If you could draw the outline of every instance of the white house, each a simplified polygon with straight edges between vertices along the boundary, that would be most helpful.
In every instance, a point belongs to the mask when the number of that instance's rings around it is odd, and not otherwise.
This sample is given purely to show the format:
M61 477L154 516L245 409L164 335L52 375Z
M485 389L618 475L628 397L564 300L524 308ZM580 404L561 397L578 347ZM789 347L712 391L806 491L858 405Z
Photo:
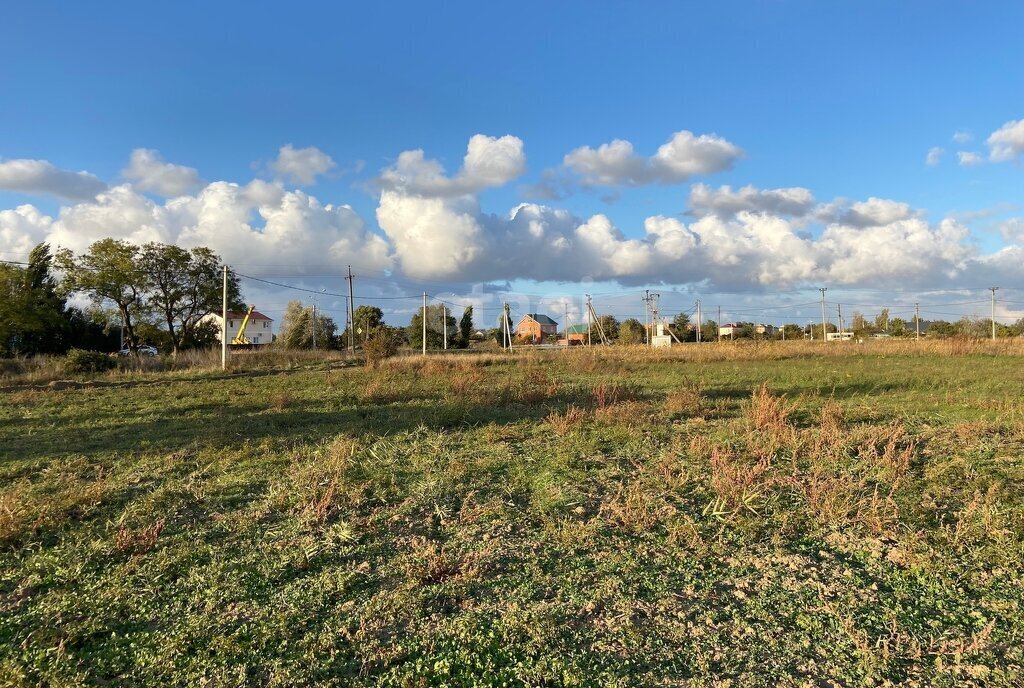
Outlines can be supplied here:
M255 310L250 315L245 332L246 338L255 345L262 345L271 343L274 338L273 319ZM245 312L239 312L227 311L227 338L230 343L238 333L245 316ZM220 334L222 330L222 318L220 313L206 316L205 320L215 323L217 330L217 340L220 341Z
M727 323L719 326L719 335L723 337L732 337L740 332L740 326L735 323Z

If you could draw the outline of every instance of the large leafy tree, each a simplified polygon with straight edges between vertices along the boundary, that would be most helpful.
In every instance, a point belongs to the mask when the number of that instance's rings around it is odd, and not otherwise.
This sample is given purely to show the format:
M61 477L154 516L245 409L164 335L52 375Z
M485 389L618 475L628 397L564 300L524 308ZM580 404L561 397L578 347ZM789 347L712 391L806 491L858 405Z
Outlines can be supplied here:
M314 347L320 349L327 349L332 347L337 327L333 319L328 316L317 314L314 321L313 308L309 306L304 306L301 301L293 300L286 307L277 341L286 348L295 349L310 349Z
M606 337L610 341L618 341L620 334L620 325L618 320L612 315L604 315L599 317L599 321ZM596 340L599 335L592 331L592 338ZM642 332L642 324L641 329Z
M630 318L622 322L618 332L618 341L625 344L638 344L644 342L644 325L634 318Z
M466 306L459 322L459 333L458 344L459 348L465 348L469 346L470 339L472 335L473 327L473 306Z
M690 341L695 339L695 332L690 326L691 322L689 314L681 312L674 317L672 324L672 329L678 339L683 342Z
M141 267L145 274L147 291L145 304L166 323L169 343L173 354L195 340L196 329L204 316L221 311L223 294L223 278L220 257L205 247L194 248L190 251L177 246L153 242L145 245L140 254ZM228 285L228 306L236 310L241 308L238 278L229 272Z
M353 314L354 322L354 340L357 345L368 340L368 338L384 324L383 319L383 311L378 307L364 304L356 307ZM347 327L343 332L341 338L341 343L343 347L348 345L350 332Z
M63 287L67 292L75 291L86 293L97 306L109 301L115 306L119 314L129 348L134 354L138 355L139 339L136 325L148 312L147 298L148 278L140 260L141 247L126 241L109 238L94 242L84 254L76 256L66 248L57 253L56 264L64 273Z
M457 331L455 319L442 304L427 306L427 348L441 348L443 344L445 324L447 325L449 336L449 345L454 344L454 335ZM422 309L418 309L414 314L407 330L409 343L414 348L422 348L423 336L423 316Z
M65 301L59 292L56 280L51 275L52 258L49 245L42 242L32 250L26 267L9 264L0 265L0 348L0 353L18 353L27 354L60 352L65 349L69 327L65 315Z

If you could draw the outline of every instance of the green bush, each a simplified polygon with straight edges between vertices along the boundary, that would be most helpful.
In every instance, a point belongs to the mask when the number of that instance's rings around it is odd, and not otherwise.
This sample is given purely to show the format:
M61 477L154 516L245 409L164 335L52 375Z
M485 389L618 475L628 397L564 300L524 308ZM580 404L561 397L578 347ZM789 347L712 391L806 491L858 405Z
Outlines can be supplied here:
M116 367L116 361L105 353L77 349L73 349L68 352L64 364L64 372L70 374L98 373L107 371Z
M373 368L381 361L395 355L399 345L399 340L392 328L381 326L373 329L364 344L363 349L366 365Z

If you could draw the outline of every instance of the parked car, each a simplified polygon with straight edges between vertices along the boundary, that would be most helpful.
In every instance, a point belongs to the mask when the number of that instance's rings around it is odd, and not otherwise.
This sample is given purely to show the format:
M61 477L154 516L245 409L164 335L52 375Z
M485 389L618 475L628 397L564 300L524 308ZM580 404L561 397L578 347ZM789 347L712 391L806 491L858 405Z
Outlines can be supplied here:
M158 355L158 350L154 347L150 345L141 345L138 350L140 355L154 357ZM131 350L127 347L119 350L119 355L123 356L127 356L131 355Z

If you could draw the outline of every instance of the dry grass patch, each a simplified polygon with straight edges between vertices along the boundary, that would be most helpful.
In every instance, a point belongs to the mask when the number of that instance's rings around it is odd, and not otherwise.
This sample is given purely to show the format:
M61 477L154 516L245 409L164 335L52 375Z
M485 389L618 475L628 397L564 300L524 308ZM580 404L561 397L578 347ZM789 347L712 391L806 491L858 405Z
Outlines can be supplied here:
M597 408L594 412L595 418L604 423L612 425L624 425L628 427L636 427L649 422L653 415L652 410L648 405L640 401L628 400Z
M642 395L639 387L633 383L607 383L603 382L594 386L591 391L592 402L596 409L600 410L619 403L639 400Z
M564 412L553 411L547 416L545 420L558 435L563 436L579 428L586 422L588 415L586 411L574 405L569 405Z
M780 434L788 430L788 420L793 408L787 403L784 397L780 397L772 394L766 382L754 389L749 403L745 411L745 415L755 430Z
M664 403L664 410L670 417L704 417L706 410L706 400L703 394L703 387L698 381L680 387L668 394Z
M119 528L116 534L114 547L116 552L136 555L148 552L154 547L165 526L165 519L160 519L154 523L137 530L133 530L124 525Z
M717 515L726 512L734 514L745 510L757 516L771 482L768 474L771 464L765 459L754 462L744 459L728 449L716 447L711 449L710 466L710 485L717 498L712 507Z
M609 523L633 532L645 532L666 520L676 513L675 507L665 501L663 492L645 484L642 479L636 479L627 483L620 483L612 497L601 504L599 514Z

